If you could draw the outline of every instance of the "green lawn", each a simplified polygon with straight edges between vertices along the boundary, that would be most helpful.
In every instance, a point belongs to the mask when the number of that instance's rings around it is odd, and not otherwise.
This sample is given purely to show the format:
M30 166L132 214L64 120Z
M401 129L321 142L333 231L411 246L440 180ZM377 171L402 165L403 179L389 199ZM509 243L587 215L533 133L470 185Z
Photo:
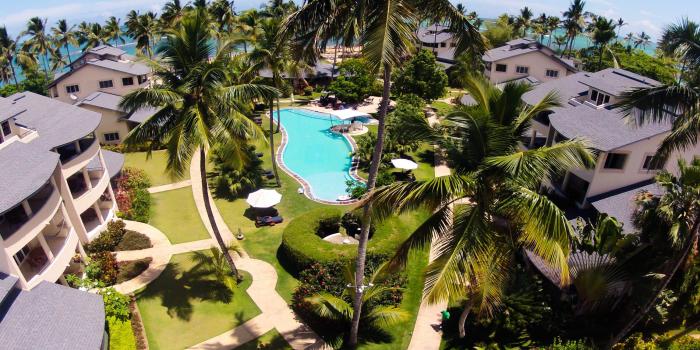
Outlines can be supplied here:
M150 349L182 349L199 343L233 328L258 315L260 311L255 305L246 292L252 280L250 276L244 273L244 281L233 293L210 276L200 274L192 269L191 253L174 255L172 260L160 276L137 295L137 301L146 331Z
M258 338L244 344L236 348L238 350L253 350L264 349L285 350L292 349L287 342L276 329L272 329Z
M273 265L277 271L279 277L276 289L286 301L290 303L293 292L299 282L283 268L277 258L277 250L281 243L283 230L291 219L310 210L326 206L325 205L311 200L296 192L300 186L298 182L283 171L279 169L282 186L278 188L274 187L274 179L268 184L282 194L282 201L276 207L285 220L282 224L271 227L255 228L254 222L244 216L244 211L250 207L243 198L232 201L216 198L215 202L224 220L235 235L240 227L246 238L242 244L247 253L252 257L263 260ZM263 153L263 169L271 169L271 157L268 145L265 141L258 141L256 145L257 151ZM275 137L275 147L280 146L281 134L277 133ZM264 117L263 127L267 131L268 121Z
M189 171L186 171L182 179L172 179L166 172L167 158L167 154L165 150L161 150L159 151L152 151L151 158L147 158L147 152L137 152L125 153L125 166L138 168L144 170L151 180L152 186L157 186L176 182L188 179L190 178Z
M436 114L441 117L444 117L455 109L455 106L441 101L435 101L431 103L431 107L435 109L436 109Z
M152 215L149 223L162 231L168 238L172 244L182 243L187 242L210 238L206 229L200 218L196 207L194 201L191 187L184 188L152 194Z

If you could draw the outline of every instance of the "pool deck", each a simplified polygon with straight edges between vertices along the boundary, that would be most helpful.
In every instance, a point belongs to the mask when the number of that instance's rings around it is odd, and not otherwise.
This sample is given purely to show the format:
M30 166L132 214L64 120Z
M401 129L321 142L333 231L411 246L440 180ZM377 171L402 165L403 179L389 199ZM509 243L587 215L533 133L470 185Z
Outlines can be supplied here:
M305 179L295 173L285 165L283 158L283 154L288 141L288 135L283 125L280 125L280 129L282 136L281 142L275 155L277 163L283 171L298 181L304 190L304 195L311 200L321 203L331 205L346 205L356 203L356 199L340 201L339 200L331 201L320 199L313 196L312 188ZM351 167L350 176L357 181L366 182L363 178L358 175L357 168ZM343 135L351 146L353 152L357 149L357 145L353 138L347 135ZM351 165L354 160L354 155L351 159ZM273 119L273 123L277 124L277 121Z

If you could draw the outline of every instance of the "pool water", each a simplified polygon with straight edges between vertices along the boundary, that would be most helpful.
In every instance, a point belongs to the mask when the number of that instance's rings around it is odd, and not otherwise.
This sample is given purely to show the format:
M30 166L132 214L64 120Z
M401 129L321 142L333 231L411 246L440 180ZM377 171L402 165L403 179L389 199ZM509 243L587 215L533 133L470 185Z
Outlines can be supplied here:
M336 201L339 196L346 195L347 181L353 179L350 175L352 145L343 136L330 132L329 128L342 122L330 115L303 109L282 109L281 114L281 123L287 135L287 142L282 155L284 166L289 170L304 179L311 188L311 196L316 199L327 201Z

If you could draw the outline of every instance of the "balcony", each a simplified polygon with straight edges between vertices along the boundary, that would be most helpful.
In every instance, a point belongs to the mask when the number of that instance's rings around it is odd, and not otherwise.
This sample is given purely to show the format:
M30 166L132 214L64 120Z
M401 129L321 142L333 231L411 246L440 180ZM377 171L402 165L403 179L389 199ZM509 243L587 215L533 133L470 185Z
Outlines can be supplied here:
M90 240L97 236L100 232L104 230L106 224L114 218L115 205L110 201L100 201L98 204L99 212L93 208L89 208L84 212L80 216L87 232L87 236Z
M60 160L63 165L69 164L75 159L79 156L91 149L91 145L92 147L96 142L95 136L91 135L88 137L86 137L79 140L56 148L56 152L58 152L60 156Z
M15 262L20 256L24 256L19 265L19 269L27 283L27 287L31 288L42 281L54 282L59 279L75 254L78 242L78 238L74 230L68 227L64 227L57 231L44 230L24 247L21 252L15 253ZM41 244L42 238L46 243L46 247Z
M49 181L36 193L25 201L32 213L27 212L22 204L19 205L0 216L0 235L5 241L5 246L11 246L19 243L23 245L40 231L43 225L51 219L60 207L61 199L59 192Z
M66 161L62 161L62 168L64 176L68 177L74 174L87 165L94 157L98 156L99 148L99 142L94 142L95 138L90 138L90 140L94 141L85 148L81 145L82 152L73 156L70 160Z
M76 173L67 180L73 197L75 206L78 212L83 212L99 200L102 195L106 193L109 185L109 177L105 170L99 169L87 170L87 180L83 172Z

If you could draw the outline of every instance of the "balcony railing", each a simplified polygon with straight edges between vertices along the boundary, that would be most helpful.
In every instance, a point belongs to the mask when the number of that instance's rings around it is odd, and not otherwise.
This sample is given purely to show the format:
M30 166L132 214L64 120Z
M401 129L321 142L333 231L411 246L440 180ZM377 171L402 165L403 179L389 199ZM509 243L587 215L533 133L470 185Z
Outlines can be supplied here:
M51 183L47 183L40 190L27 200L32 213L29 217L21 204L11 210L0 216L0 235L5 241L6 245L15 244L13 243L21 237L12 237L20 231L28 232L39 226L41 222L49 220L60 204L60 196L58 192Z
M87 137L79 140L78 139L79 149L76 147L75 143L71 143L57 148L56 150L60 156L60 160L63 165L67 163L89 149L96 141L96 137Z

